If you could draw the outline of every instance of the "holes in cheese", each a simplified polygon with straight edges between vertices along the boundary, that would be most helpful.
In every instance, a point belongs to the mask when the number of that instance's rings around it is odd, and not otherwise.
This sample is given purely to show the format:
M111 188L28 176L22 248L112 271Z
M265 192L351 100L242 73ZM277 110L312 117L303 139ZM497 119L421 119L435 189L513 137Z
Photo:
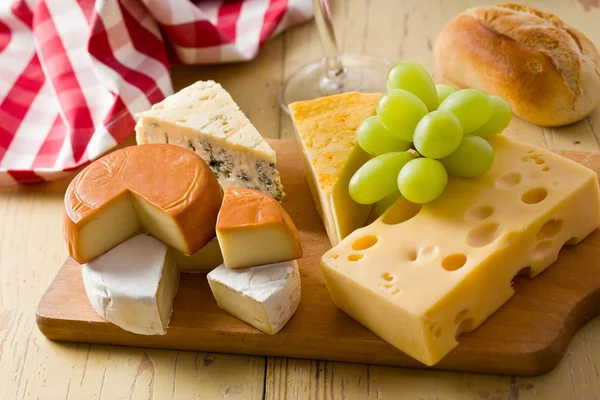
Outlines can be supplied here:
M353 250L365 250L373 246L377 243L378 239L377 236L372 235L368 235L363 237L362 237L354 242L352 246Z
M435 245L428 245L421 248L418 255L418 259L424 261L428 261L434 259L439 253L439 247Z
M516 276L522 276L531 277L533 270L530 266L529 266L521 268L517 273Z
M548 166L544 166L542 169L543 172L546 172L550 170L550 167Z
M542 259L555 253L553 248L553 244L552 240L545 240L536 244L532 252L532 255L534 259Z
M68 247L70 256L80 263L86 263L105 253L136 234L146 231L164 243L188 255L197 252L215 236L214 226L222 199L222 191L213 173L201 159L188 150L165 144L126 147L109 154L90 164L73 179L66 191L63 218L63 231Z
M226 189L221 209L219 213L216 228L218 239L222 253L225 266L231 268L245 268L294 260L302 257L302 248L296 227L288 214L274 198L260 191L251 189L230 187Z
M467 233L466 240L467 244L472 247L483 247L490 244L498 237L500 230L500 224L497 222L487 222L479 225L472 229Z
M364 254L363 254L357 253L359 254L350 254L348 257L348 261L354 262L357 261L361 260L364 256Z
M515 273L510 282L510 287L514 289L516 289L516 284L519 279L519 277L525 277L529 278L532 277L533 273L533 269L531 266L527 266L522 268L517 272Z
M467 261L467 258L465 254L458 253L447 256L443 259L441 264L444 269L448 271L454 271L459 269L465 265Z
M395 278L394 276L387 272L386 272L381 275L381 277L382 279L389 282L393 281Z
M542 226L536 235L536 240L550 239L556 236L561 230L563 226L563 219L552 219L543 224Z
M541 202L547 197L548 193L546 189L542 187L537 187L528 190L522 195L521 199L523 203L528 204L536 204Z
M542 165L546 162L541 153L528 153L530 154L521 157L521 161L525 163L530 163L538 165Z
M503 175L497 178L496 183L496 187L501 188L510 188L516 186L521 182L522 178L521 174L516 172L511 172Z
M472 318L467 318L460 323L457 328L456 331L455 337L457 337L461 334L465 332L469 332L475 329L474 319Z
M407 252L407 257L408 261L415 261L418 259L419 255L417 251L417 250L412 249Z
M459 325L464 320L465 320L469 312L469 310L465 309L460 312L459 312L455 318L455 324Z
M536 150L532 154L541 153L550 170L543 173L539 164L519 161L532 148L503 136L489 138L495 154L494 164L486 174L472 179L450 177L444 194L434 202L424 204L418 213L398 224L385 223L383 215L370 225L356 231L324 255L321 269L334 303L350 316L399 349L427 365L435 365L458 344L454 333L472 330L482 323L515 293L509 284L522 266L531 266L531 276L536 276L555 260L562 245L572 238L583 239L600 225L600 193L596 174L583 166L546 151ZM494 241L483 247L472 247L466 240L467 234L475 228L491 222L501 223ZM377 245L365 250L365 258L360 262L347 262L347 256L356 252L351 247L355 240L368 235L378 236ZM439 254L427 260L421 256L413 263L407 261L406 255L427 245L437 246ZM535 239L541 228L550 220L562 220L562 226L552 238ZM494 208L492 216L477 222L468 218L469 210L479 205L488 205ZM521 200L524 192L541 187L547 194L543 201L525 205ZM395 276L394 289L386 290L378 285L385 282L379 277L385 272ZM435 321L442 329L440 338L436 338L427 321ZM456 316L464 309L470 310L465 320L457 327ZM554 233L548 226L543 231L542 236ZM393 214L407 214L403 206ZM340 258L333 260L329 254L338 254ZM389 293L396 288L400 292L393 296ZM553 181L560 182L559 187L553 187Z
M476 205L468 209L466 215L466 219L470 221L480 221L488 218L492 215L494 211L494 207L489 205Z

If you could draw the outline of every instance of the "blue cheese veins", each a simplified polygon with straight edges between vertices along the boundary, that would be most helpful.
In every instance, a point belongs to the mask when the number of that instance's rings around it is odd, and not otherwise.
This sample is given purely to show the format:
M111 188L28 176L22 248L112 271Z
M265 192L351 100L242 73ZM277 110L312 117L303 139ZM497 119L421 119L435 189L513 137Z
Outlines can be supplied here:
M281 202L284 196L280 175L276 167L276 156L274 152L224 89L213 81L204 82L200 81L154 105L151 109L138 115L139 119L136 128L137 144L154 143L168 143L187 148L199 155L210 167L223 187L239 187L256 189L268 194Z

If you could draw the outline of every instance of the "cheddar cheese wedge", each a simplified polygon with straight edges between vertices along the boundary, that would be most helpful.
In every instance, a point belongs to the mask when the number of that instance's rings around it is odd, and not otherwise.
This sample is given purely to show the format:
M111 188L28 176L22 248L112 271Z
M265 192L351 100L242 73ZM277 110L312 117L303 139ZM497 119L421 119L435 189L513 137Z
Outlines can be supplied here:
M357 145L356 130L364 119L375 114L375 107L381 95L350 92L313 100L291 103L289 107L297 138L301 146L311 193L332 245L338 244L342 239L355 230L363 226L369 216L372 206L359 204L352 200L348 192L348 185L353 174L371 157Z

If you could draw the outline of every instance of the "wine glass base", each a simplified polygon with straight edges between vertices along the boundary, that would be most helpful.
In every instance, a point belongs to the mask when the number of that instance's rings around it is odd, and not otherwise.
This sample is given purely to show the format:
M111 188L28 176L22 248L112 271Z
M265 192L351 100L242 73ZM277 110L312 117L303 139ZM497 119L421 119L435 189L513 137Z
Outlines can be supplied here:
M343 73L338 76L330 76L325 59L320 60L307 65L292 74L285 82L282 90L280 102L284 111L289 114L288 105L297 101L308 100L341 93L355 91L367 93L385 93L385 84L388 71L391 67L391 63L383 58L364 55L343 55L339 57L344 68Z

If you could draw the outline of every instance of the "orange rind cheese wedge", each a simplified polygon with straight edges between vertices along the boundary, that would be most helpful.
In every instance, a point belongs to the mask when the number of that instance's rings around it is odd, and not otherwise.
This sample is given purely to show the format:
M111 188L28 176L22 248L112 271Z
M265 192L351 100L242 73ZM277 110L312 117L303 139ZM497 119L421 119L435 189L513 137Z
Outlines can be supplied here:
M230 187L226 189L216 228L217 236L223 256L225 266L229 268L244 268L293 260L302 257L302 249L297 230L291 218L275 199L265 193L251 189Z
M63 231L70 256L78 262L83 264L105 253L140 232L147 232L164 243L187 255L194 254L214 238L216 220L222 200L222 190L215 176L202 159L189 150L168 144L149 144L140 146L127 147L109 154L90 164L73 179L65 194L63 221Z

